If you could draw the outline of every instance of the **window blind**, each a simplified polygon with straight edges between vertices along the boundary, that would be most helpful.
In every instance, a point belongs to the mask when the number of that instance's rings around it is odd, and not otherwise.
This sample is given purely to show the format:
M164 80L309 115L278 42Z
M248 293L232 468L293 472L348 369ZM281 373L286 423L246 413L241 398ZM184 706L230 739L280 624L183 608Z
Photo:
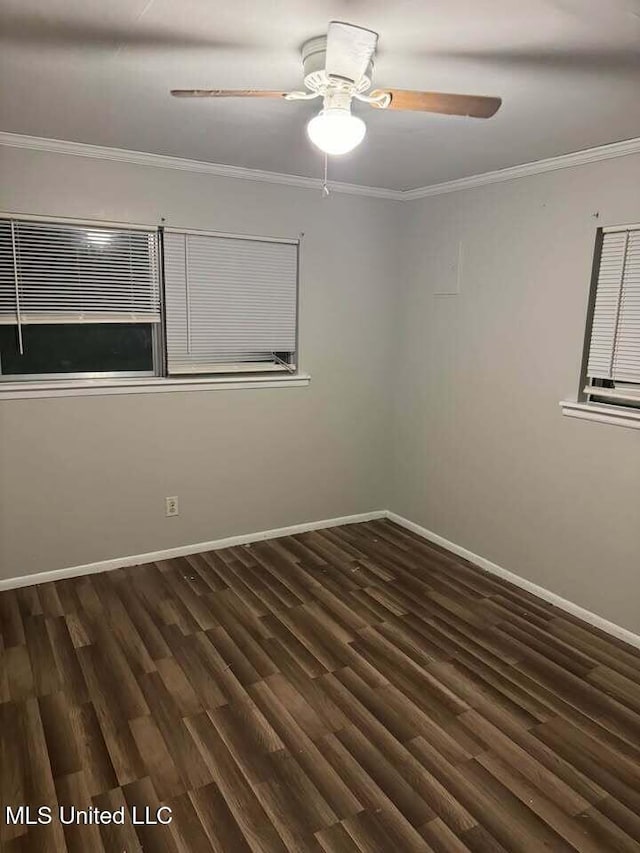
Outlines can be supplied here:
M151 231L47 222L5 219L0 219L0 324L55 323L89 323L159 322L161 318L156 232Z
M188 233L166 230L164 234L164 259L167 357L169 374L226 372L240 370L286 370L295 357L296 337L298 241L281 241Z
M640 228L610 230L604 232L596 292L587 368L589 379L605 379L623 382L640 382Z

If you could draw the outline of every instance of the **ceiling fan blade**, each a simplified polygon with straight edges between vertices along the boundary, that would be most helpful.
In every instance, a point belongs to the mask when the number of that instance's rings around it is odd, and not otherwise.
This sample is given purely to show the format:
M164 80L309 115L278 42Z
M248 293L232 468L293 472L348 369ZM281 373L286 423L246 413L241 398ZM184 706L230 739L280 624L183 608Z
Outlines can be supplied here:
M494 115L500 107L502 102L500 98L482 96L390 89L379 89L368 94L375 96L380 94L387 93L392 97L387 109L422 111L452 115L468 116L478 118L488 118ZM372 107L381 108L373 102Z
M326 73L330 76L344 79L358 83L366 71L376 49L378 38L378 34L373 31L343 22L331 21L328 28L325 67Z
M282 91L243 89L239 90L212 89L173 89L170 94L176 97L199 98L223 98L246 97L269 98L283 98L289 93Z

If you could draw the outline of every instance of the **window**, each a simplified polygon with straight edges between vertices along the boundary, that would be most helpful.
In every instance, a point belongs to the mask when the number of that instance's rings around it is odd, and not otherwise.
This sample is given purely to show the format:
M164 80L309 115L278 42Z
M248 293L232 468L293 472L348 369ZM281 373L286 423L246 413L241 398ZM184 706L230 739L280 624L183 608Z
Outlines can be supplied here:
M598 232L594 262L594 283L589 314L583 373L583 393L589 403L636 408L640 408L640 226L623 226L603 229Z
M298 261L298 241L284 241L167 230L163 234L164 256L167 367L169 375L228 373L233 372L295 371Z
M263 384L306 384L307 378L296 374L297 351L298 241L195 232L0 217L0 390L11 397L13 388L52 388L122 386L155 388L202 384L202 380Z
M13 380L153 375L157 369L158 335L161 319L156 233L152 231L0 218L0 380Z

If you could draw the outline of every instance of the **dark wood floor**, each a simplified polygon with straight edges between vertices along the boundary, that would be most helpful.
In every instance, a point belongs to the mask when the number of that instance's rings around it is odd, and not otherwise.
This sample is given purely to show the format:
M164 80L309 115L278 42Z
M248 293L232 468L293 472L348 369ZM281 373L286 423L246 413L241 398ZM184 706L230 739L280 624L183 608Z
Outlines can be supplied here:
M0 686L2 803L107 808L170 805L174 818L169 826L83 826L1 827L6 851L148 852L345 851L591 851L640 851L640 653L384 520L318 532L6 592L0 596L3 662Z

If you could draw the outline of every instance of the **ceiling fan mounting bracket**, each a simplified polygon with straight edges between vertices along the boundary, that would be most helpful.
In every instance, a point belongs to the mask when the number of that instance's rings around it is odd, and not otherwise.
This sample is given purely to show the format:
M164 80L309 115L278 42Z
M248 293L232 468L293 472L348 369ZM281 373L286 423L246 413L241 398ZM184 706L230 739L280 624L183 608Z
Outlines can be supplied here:
M374 107L380 109L385 109L390 105L392 97L390 93L382 90L377 90L370 95L358 92L354 93L353 97Z
M303 91L291 91L284 95L285 100L311 100L322 96L322 92L318 91L305 92Z
M352 95L364 93L370 88L372 82L374 66L373 57L369 63L365 72L358 81L328 75L325 70L326 60L327 36L323 35L308 40L302 45L301 54L304 72L304 84L310 90L324 95L328 89L349 91Z

